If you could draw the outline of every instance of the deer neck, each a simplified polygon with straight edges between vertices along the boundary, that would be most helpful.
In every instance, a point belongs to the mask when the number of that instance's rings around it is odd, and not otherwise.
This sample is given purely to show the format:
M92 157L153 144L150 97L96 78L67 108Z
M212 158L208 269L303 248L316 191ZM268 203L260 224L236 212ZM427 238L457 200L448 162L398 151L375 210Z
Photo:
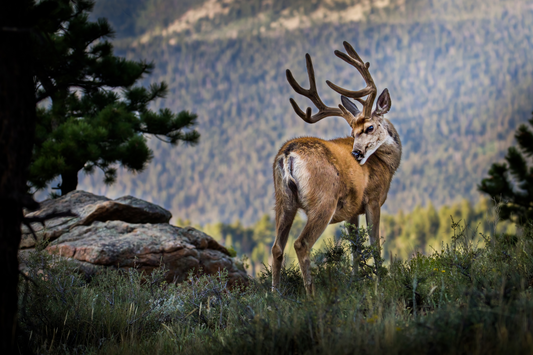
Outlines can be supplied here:
M383 125L389 135L383 144L378 148L374 154L381 162L385 164L393 175L400 165L402 151L402 147L399 135L395 128L389 120L383 119Z

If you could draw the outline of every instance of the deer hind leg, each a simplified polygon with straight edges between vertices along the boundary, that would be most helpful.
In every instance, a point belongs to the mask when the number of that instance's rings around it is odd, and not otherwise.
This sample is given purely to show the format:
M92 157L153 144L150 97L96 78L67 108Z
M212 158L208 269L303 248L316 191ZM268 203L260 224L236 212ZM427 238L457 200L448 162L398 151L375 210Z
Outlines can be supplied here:
M280 283L281 269L284 256L284 250L288 239L289 233L298 209L293 200L292 202L284 206L276 206L276 237L272 249L272 290L274 291L278 289Z
M316 213L308 213L308 219L306 225L294 244L295 249L298 259L307 295L312 297L314 294L314 288L310 271L310 252L312 247L327 227L335 211L336 201L334 203L324 204L315 209Z

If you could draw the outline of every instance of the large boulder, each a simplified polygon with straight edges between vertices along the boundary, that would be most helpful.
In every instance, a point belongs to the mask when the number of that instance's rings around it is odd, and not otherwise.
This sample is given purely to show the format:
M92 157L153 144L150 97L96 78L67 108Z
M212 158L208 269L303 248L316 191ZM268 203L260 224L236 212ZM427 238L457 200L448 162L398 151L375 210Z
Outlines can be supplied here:
M227 249L208 235L191 227L181 228L167 224L171 217L169 212L156 205L128 196L113 200L81 191L74 191L58 199L44 201L40 210L26 215L29 217L41 217L54 212L63 212L69 209L79 216L56 218L46 221L44 227L37 224L32 225L38 239L46 239L50 242L44 251L66 258L77 265L81 271L89 276L104 267L125 269L134 267L147 272L163 266L167 270L166 279L169 283L183 281L191 271L212 274L225 270L228 274L229 284L247 283L247 276L242 266L234 262ZM29 229L23 226L23 236L20 254L23 256L34 249L36 242Z
M64 217L49 219L43 224L36 222L31 224L34 233L26 226L22 226L21 248L30 248L35 246L37 242L45 240L51 241L56 239L63 234L78 226L87 226L96 221L104 221L119 220L132 223L168 223L172 216L170 212L157 205L129 196L122 197L115 200L111 200L103 196L99 196L83 191L76 190L56 199L50 199L42 202L40 210L25 215L29 218L39 218L51 213L56 213L70 211L77 215L76 217Z

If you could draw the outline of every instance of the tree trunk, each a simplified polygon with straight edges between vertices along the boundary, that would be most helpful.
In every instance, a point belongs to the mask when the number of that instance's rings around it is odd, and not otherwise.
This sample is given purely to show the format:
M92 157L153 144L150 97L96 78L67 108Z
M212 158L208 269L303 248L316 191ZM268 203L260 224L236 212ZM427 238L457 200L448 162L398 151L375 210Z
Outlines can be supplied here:
M78 171L72 172L73 171L61 174L62 181L60 186L61 188L61 196L65 195L70 192L76 190L78 183Z
M22 209L25 201L28 166L30 162L35 125L35 97L32 77L31 60L31 44L27 23L29 1L13 1L0 5L0 171L0 270L2 270L2 287L0 287L0 354L13 354L15 350L16 317L18 301L18 249L21 237L20 228L23 216Z

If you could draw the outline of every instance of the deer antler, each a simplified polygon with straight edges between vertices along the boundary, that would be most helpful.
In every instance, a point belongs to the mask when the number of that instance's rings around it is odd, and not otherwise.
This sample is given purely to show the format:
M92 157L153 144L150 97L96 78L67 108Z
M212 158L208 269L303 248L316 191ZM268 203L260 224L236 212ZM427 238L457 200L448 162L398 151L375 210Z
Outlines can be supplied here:
M289 69L286 70L286 74L288 82L297 93L310 99L318 109L318 113L311 115L312 111L311 107L307 108L305 114L300 108L294 99L290 98L290 102L296 113L306 122L312 124L317 122L327 117L336 116L342 117L350 124L355 117L340 104L338 108L328 107L323 103L319 96L316 88L315 75L310 55L306 53L306 64L310 85L310 89L305 89L297 83Z
M369 70L370 63L368 62L364 63L357 53L348 42L344 41L343 44L348 55L335 49L335 55L356 68L361 74L367 85L364 89L356 91L351 91L340 87L332 83L328 80L326 82L330 88L342 95L355 99L363 105L363 116L370 119L373 103L377 94L377 90ZM368 97L364 100L360 98L368 95Z

